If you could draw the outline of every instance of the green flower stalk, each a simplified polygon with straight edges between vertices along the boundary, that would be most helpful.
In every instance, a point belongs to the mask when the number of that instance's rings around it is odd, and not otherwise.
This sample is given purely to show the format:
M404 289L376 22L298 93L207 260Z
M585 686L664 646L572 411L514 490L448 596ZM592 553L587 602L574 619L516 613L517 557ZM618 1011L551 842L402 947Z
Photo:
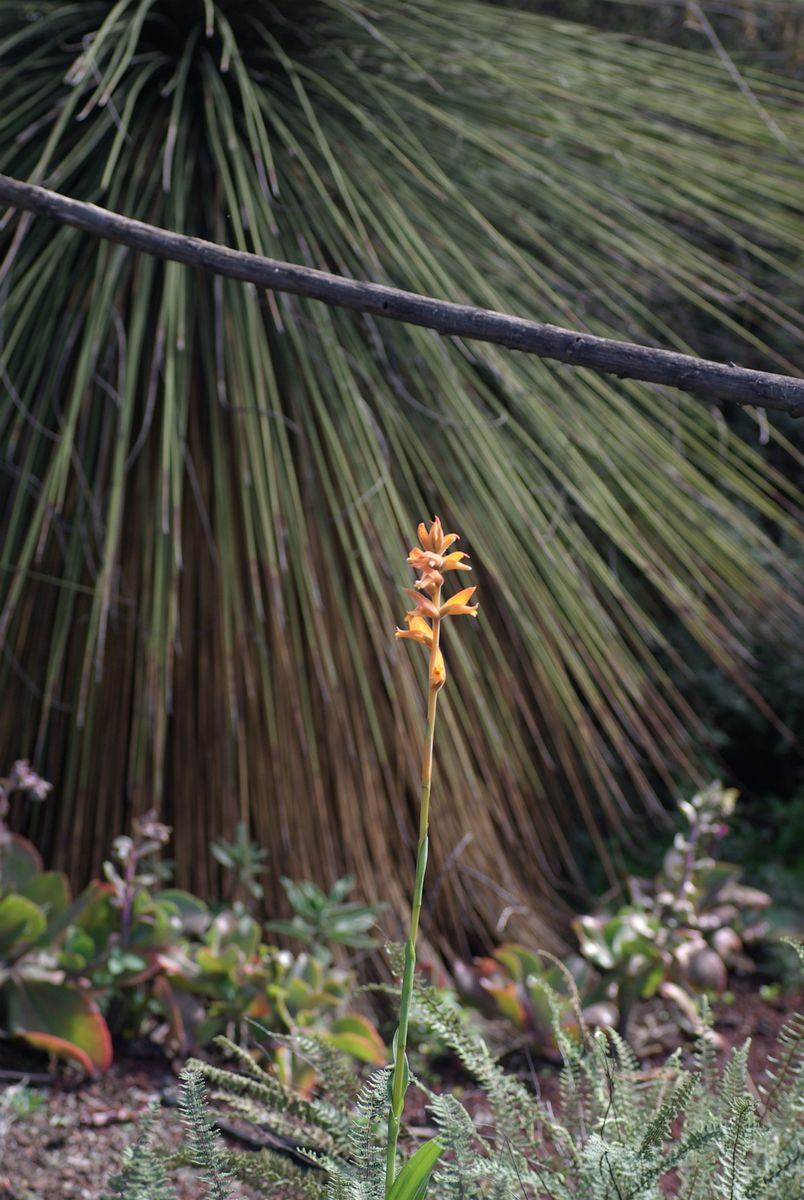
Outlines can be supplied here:
M429 651L428 700L422 753L420 814L416 869L408 939L405 948L399 1025L394 1041L394 1057L389 1114L386 1171L386 1198L390 1192L395 1176L397 1144L409 1076L406 1054L410 1010L416 961L416 947L428 851L428 838L435 724L439 691L447 679L440 644L441 621L446 617L464 614L476 617L478 609L467 604L476 589L472 587L461 590L443 603L441 597L445 571L470 571L463 552L444 553L458 538L458 534L444 532L437 516L429 531L423 523L417 528L421 547L411 549L407 562L421 574L414 589L404 589L414 602L414 608L405 615L407 629L396 629L396 638L408 638L425 646Z

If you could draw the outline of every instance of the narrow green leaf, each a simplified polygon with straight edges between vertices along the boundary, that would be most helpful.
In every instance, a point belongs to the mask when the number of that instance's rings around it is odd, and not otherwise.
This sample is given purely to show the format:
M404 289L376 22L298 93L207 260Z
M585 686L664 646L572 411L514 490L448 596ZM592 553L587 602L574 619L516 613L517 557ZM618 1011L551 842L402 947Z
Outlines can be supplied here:
M433 1138L422 1145L405 1164L394 1181L388 1196L388 1200L418 1200L425 1195L431 1174L443 1150L443 1145L438 1138Z

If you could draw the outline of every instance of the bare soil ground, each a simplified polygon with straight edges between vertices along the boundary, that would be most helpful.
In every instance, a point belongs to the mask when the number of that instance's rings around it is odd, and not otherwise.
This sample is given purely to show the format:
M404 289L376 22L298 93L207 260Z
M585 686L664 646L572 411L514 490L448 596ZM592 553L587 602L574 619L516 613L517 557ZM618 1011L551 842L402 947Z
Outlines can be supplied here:
M108 1180L121 1165L124 1147L136 1138L138 1122L153 1099L164 1105L159 1123L160 1143L176 1147L181 1139L181 1121L175 1102L177 1080L168 1062L151 1057L121 1057L104 1076L93 1080L81 1079L67 1070L48 1076L46 1060L39 1058L21 1059L17 1048L15 1060L0 1059L0 1096L26 1070L34 1089L43 1099L35 1112L16 1116L9 1107L0 1105L0 1200L99 1200L108 1194ZM755 1082L760 1082L780 1026L791 1011L802 1006L802 991L768 1002L747 987L739 991L733 1003L716 1005L717 1030L730 1047L752 1038L750 1065ZM481 1127L487 1119L484 1095L452 1069L442 1083L457 1090ZM179 1200L196 1200L201 1194L198 1175L191 1167L175 1171L172 1180ZM534 1079L544 1095L552 1099L555 1092L555 1073L547 1072ZM412 1125L425 1125L428 1120L421 1102L413 1098L408 1115ZM241 1200L257 1200L257 1193L244 1186L236 1189ZM224 1134L224 1140L235 1148L244 1150L244 1143Z

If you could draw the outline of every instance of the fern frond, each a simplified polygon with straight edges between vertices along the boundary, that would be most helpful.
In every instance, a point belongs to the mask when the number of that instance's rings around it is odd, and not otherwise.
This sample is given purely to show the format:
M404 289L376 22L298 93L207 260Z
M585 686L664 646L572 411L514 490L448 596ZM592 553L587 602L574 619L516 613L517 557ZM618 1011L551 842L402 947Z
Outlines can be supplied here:
M630 1148L620 1143L611 1141L596 1133L591 1133L584 1147L580 1195L589 1195L591 1200L623 1200L638 1196L641 1189L641 1168L636 1156Z
M252 1052L238 1044L224 1035L218 1035L213 1040L213 1046L228 1058L232 1060L249 1075L268 1086L272 1086L276 1081L274 1076L264 1069L256 1060Z
M773 1186L782 1180L788 1180L795 1168L804 1165L804 1148L800 1148L793 1153L776 1164L772 1170L756 1178L750 1183L745 1192L746 1200L767 1200L773 1193ZM800 1196L804 1190L804 1182L799 1171L798 1187L793 1181L789 1194Z
M731 1055L723 1071L722 1080L718 1093L722 1106L723 1116L725 1120L746 1095L748 1077L747 1064L752 1040L748 1039L742 1046L733 1048Z
M193 1161L201 1169L203 1179L212 1200L227 1200L231 1193L230 1186L231 1177L224 1164L220 1136L214 1126L207 1106L205 1084L201 1073L191 1067L185 1067L180 1076L179 1103L186 1128Z
M724 1200L746 1200L749 1183L747 1165L748 1156L751 1150L752 1136L756 1123L754 1103L749 1096L743 1096L735 1101L731 1119L725 1131L720 1148L720 1161L724 1176L720 1182L720 1194Z
M713 1145L721 1134L719 1126L696 1131L675 1143L666 1154L662 1156L655 1166L645 1172L644 1178L646 1182L660 1179L676 1168L688 1158Z
M275 1154L269 1150L257 1151L237 1151L225 1150L223 1154L226 1169L239 1181L257 1189L264 1200L297 1200L323 1200L327 1190L327 1176L323 1171L305 1170L292 1162L287 1157Z
M645 1157L659 1146L669 1136L672 1123L681 1111L685 1109L697 1088L698 1084L696 1077L685 1073L680 1075L674 1082L670 1095L647 1126L638 1151L639 1157Z
M576 981L570 970L562 960L548 950L542 949L538 951L538 956L551 962L561 973L566 982L569 999L578 1028L579 1034L583 1041L588 1043L590 1034L589 1028L583 1015L583 1005ZM553 1013L554 1020L557 1020L557 1008Z
M299 1132L306 1130L323 1135L321 1149L348 1150L350 1122L347 1115L322 1100L304 1098L285 1087L272 1075L264 1072L261 1078L215 1067L196 1059L190 1059L187 1065L198 1071L216 1095L245 1097L264 1107L266 1120L274 1123L278 1118L295 1118Z
M386 1117L388 1105L388 1085L392 1070L386 1067L374 1072L361 1090L357 1104L357 1114L353 1122L352 1144L353 1148L353 1160L360 1186L354 1193L354 1200L384 1200L385 1191L385 1148L378 1139L375 1128Z
M693 1055L696 1069L706 1090L713 1086L716 1076L717 1058L713 1027L714 1021L710 1003L705 995L701 998L700 1007L700 1031L695 1041Z
M489 1158L487 1145L480 1139L471 1117L462 1104L453 1096L428 1092L429 1108L432 1113L446 1152L442 1157L435 1178L436 1191L452 1200L471 1200L478 1195L479 1181L478 1168L482 1175L483 1157Z
M784 1024L778 1035L779 1055L769 1055L768 1086L759 1086L763 1099L760 1120L765 1120L770 1109L781 1106L793 1116L804 1100L804 1014L794 1013Z
M168 1182L164 1159L155 1152L152 1145L158 1103L154 1101L149 1107L142 1119L138 1138L132 1146L127 1146L123 1152L123 1166L119 1173L112 1177L109 1183L114 1195L122 1200L175 1200L175 1194Z

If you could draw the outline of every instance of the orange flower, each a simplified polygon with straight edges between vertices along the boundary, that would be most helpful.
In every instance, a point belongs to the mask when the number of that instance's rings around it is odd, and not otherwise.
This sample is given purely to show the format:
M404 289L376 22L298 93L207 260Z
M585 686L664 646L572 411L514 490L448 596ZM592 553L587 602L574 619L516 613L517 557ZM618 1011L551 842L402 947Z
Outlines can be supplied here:
M405 618L408 628L404 630L397 628L395 633L396 639L409 638L429 647L432 643L433 633L432 629L425 619L414 612L407 612Z
M404 589L406 594L412 598L423 616L429 617L437 620L440 614L439 609L430 598L423 596L420 592L413 589Z
M439 555L452 544L460 538L456 533L444 534L440 519L435 517L429 532L423 522L418 527L418 536L422 546L425 550L432 551Z
M477 616L477 607L467 604L477 588L463 589L441 605L441 589L444 583L444 571L470 571L470 566L463 561L468 555L458 550L446 555L443 553L457 540L458 534L444 534L440 519L436 516L429 530L423 522L418 526L418 534L421 546L410 549L407 561L420 575L413 588L404 589L414 602L415 608L405 614L407 629L397 629L395 636L419 642L430 650L430 692L438 691L446 679L445 663L439 646L440 622L443 617L463 614Z
M465 614L477 617L477 606L471 608L467 603L476 590L476 587L471 587L463 590L450 597L439 609L439 616L444 617Z
M466 563L460 561L468 556L462 551L456 551L443 558L440 568L441 571L457 570L464 571L468 571L472 568Z

